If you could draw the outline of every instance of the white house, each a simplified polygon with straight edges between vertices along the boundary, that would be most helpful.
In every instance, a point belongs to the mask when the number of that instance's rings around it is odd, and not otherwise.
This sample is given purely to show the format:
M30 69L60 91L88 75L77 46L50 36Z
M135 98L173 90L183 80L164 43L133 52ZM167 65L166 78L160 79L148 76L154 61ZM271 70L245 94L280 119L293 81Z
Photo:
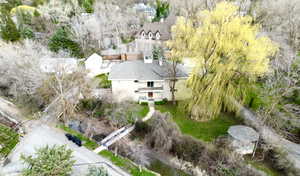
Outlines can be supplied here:
M103 60L103 58L99 55L95 53L94 54L89 57L89 58L85 60L85 67L89 72L88 76L92 77L96 76L100 74L106 74L110 72L113 65L119 63L119 61Z
M88 57L84 63L85 63L85 69L89 71L88 76L92 77L103 73L103 70L101 69L103 61L102 57L95 53L93 54L89 57Z
M65 72L69 74L74 72L78 67L78 60L75 58L42 58L40 61L40 67L41 71L45 72L46 73L54 73Z
M151 58L145 57L144 61L142 60L127 61L117 65L114 65L109 75L109 80L113 81L112 82L112 91L113 99L118 102L126 100L136 101L140 102L155 101L160 101L164 99L171 100L172 95L170 90L170 86L171 72L170 73L171 66L170 62L154 60ZM189 76L180 68L178 68L176 77L180 82L180 80L184 81Z

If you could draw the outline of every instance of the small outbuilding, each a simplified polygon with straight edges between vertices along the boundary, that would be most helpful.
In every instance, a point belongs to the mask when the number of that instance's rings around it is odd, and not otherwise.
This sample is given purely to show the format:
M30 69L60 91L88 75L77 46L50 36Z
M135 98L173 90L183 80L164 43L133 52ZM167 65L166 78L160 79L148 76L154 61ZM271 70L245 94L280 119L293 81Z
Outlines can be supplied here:
M259 135L254 129L247 126L239 125L235 125L237 126L231 126L228 130L229 137L231 141L230 145L234 148L236 152L243 155L248 154L250 154L254 152L255 146L257 142L259 139Z
M85 67L89 72L89 76L91 76L92 77L103 73L103 69L101 69L103 61L101 56L95 53L93 54L89 57L86 59L85 63Z

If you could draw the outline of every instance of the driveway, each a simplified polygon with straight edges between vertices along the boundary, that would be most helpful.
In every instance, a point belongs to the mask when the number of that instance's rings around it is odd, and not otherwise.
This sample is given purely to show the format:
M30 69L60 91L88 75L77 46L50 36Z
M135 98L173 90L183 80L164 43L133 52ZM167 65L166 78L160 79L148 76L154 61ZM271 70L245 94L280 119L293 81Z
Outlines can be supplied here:
M79 147L73 143L67 140L63 132L59 129L50 127L46 125L42 124L36 124L36 127L25 136L11 153L9 157L10 162L3 167L2 170L6 176L11 176L18 175L24 166L20 159L19 159L21 154L30 155L34 153L36 148L43 147L47 145L65 145L73 151L73 157L76 161L74 166L72 176L85 176L87 172L88 167L92 165L104 167L108 172L112 176L131 176L119 168L106 159L98 155L84 147Z

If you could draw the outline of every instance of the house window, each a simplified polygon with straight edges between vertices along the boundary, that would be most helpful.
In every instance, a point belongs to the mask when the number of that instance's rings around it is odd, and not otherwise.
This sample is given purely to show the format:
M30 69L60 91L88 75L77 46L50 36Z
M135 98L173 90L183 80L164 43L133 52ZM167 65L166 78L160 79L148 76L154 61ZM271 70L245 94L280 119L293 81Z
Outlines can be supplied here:
M145 33L146 32L142 31L141 36L142 39L146 38L145 37Z
M156 32L155 37L156 35L156 40L160 40L160 33L158 32Z
M148 38L151 39L153 38L153 35L151 31L148 33Z
M148 92L148 98L153 98L153 92Z
M147 87L154 87L154 82L152 81L148 82L147 83Z

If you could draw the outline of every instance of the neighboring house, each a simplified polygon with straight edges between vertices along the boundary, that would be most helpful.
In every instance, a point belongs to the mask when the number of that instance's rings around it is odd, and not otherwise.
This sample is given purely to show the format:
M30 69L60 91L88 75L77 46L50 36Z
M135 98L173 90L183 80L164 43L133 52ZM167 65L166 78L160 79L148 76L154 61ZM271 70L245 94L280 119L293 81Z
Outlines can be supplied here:
M171 69L171 64L168 62L160 60L154 60L149 56L142 60L127 61L113 66L108 79L112 81L112 89L113 99L118 102L126 100L139 101L137 102L157 101L161 101L164 99L171 100L172 95L170 91L170 79L172 78ZM178 67L176 76L178 80L178 82L186 80L188 75L179 67Z
M40 68L42 72L49 73L54 73L65 72L69 74L74 72L77 68L78 70L78 60L74 58L42 58L40 62Z
M136 35L136 39L135 42L137 47L136 50L143 53L143 52L152 51L155 45L156 46L162 46L164 42L170 39L171 39L171 29L172 25L174 25L176 21L176 17L174 14L170 14L166 19L159 22L147 23L140 29Z

